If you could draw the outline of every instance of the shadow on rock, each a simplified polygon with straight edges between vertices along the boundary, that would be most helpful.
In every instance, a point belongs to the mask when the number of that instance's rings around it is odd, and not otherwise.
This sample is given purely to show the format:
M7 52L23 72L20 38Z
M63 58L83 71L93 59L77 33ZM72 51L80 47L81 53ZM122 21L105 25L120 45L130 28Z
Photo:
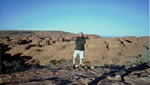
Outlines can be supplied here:
M21 56L21 53L16 54L12 56L11 54L5 52L7 51L11 49L11 48L8 47L8 45L5 45L1 44L0 46L1 52L0 53L1 65L0 63L1 67L0 65L1 69L1 73L5 74L6 73L10 73L22 71L28 70L32 68L41 68L41 66L39 66L39 64L40 62L36 60L36 63L35 62L35 60L33 60L31 61L32 57L30 56ZM33 62L29 64L26 64L27 60L28 62L30 59L31 62ZM35 64L31 64L33 63L34 63Z
M110 77L118 75L121 77L120 81L124 83L126 85L126 84L129 85L131 85L129 83L125 82L124 77L129 75L133 72L142 70L146 70L146 69L150 68L150 67L149 63L145 63L143 64L129 67L122 66L118 66L106 67L103 68L109 68L112 70L108 72L103 74L103 75L97 78L88 84L91 85L96 85L100 82L98 81L102 81L105 80L108 76L112 76Z

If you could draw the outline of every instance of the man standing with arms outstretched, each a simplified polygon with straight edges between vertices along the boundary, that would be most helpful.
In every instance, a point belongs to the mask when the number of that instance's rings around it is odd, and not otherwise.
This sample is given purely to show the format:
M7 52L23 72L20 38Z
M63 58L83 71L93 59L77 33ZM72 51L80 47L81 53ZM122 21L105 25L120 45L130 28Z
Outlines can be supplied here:
M75 50L73 56L73 65L76 66L75 63L76 58L79 54L80 58L80 65L82 65L82 61L84 57L84 45L86 42L86 40L83 33L81 32L80 32L78 37L76 38L75 43L76 45Z

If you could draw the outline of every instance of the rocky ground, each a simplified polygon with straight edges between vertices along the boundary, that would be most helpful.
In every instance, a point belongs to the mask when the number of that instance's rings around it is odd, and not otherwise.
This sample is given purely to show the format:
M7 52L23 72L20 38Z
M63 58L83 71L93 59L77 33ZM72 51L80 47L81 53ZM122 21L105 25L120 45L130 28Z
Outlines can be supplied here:
M147 63L145 63L145 64L133 66L127 67L111 66L113 67L97 67L90 69L78 68L74 69L70 66L64 67L65 68L53 69L43 68L39 69L35 68L27 71L21 72L17 72L9 74L1 74L0 76L1 80L1 84L10 85L150 85L150 65Z
M72 56L75 48L74 41L78 34L68 33L70 32L54 31L45 32L35 31L0 31L0 57L1 61L0 68L1 73L0 76L0 84L9 85L150 85L150 70L149 63L150 59L149 52L149 41L150 37L146 36L140 37L131 36L125 37L103 38L97 35L93 35L85 34L86 39L85 50L84 66L75 69L71 66L72 62Z

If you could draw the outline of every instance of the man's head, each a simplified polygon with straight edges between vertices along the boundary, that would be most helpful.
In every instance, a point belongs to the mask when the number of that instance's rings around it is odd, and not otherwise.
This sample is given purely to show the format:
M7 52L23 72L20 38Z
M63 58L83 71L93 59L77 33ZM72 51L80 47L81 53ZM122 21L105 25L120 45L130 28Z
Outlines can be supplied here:
M85 36L84 35L83 32L80 32L79 35L81 37Z

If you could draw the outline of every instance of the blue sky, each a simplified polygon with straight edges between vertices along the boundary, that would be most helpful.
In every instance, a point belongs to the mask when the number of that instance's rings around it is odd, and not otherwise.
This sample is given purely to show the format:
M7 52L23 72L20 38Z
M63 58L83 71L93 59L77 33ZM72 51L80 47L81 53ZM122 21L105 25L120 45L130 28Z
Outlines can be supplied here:
M149 34L149 0L0 0L0 30L56 30L65 31L69 32L76 33L82 32L90 34L96 34L104 36L148 36Z

